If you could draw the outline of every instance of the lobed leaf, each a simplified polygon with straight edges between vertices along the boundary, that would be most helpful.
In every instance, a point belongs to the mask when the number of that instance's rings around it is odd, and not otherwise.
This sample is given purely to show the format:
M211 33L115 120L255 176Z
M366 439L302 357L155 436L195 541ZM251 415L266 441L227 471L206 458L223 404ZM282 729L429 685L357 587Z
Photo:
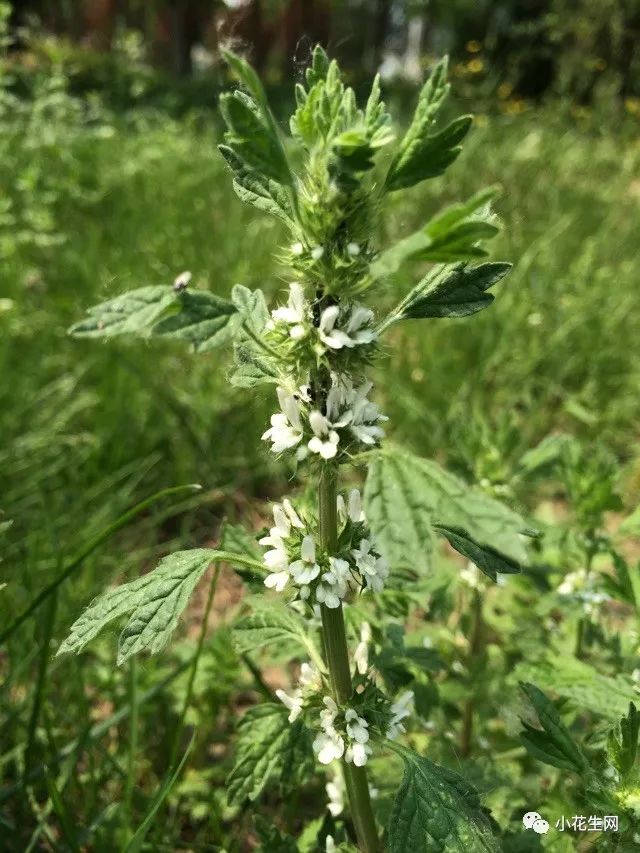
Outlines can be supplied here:
M310 734L299 719L290 724L288 720L288 710L281 704L265 703L249 709L239 724L233 768L227 779L227 793L229 805L240 806L247 800L255 801L270 781L275 780L292 784L308 770L312 755Z
M482 807L477 793L470 783L453 771L438 765L404 747L393 744L392 747L404 760L404 773L402 782L395 798L388 830L388 853L406 853L411 850L423 853L496 853L500 848L493 832L490 819Z
M529 753L540 760L557 768L570 770L579 774L586 773L590 766L588 760L562 721L553 704L543 692L533 684L520 682L520 686L535 709L542 729L537 729L523 721L524 731L519 735Z
M496 549L489 545L478 542L463 529L459 527L452 527L439 524L433 524L434 529L446 538L451 546L459 553L475 564L482 572L495 582L499 573L507 574L522 572L522 567L519 562L501 553Z
M468 485L430 460L423 459L405 451L392 449L376 453L369 467L364 493L366 515L382 552L394 568L407 568L422 572L429 571L434 543L434 521L450 527L460 527L478 542L491 542L493 547L503 555L521 564L526 564L527 558L523 534L531 533L522 517L508 507L474 487Z
M471 124L471 116L464 116L456 119L438 133L430 134L437 115L449 91L449 85L446 81L448 68L448 58L444 57L436 66L421 90L413 119L390 165L385 184L385 190L389 192L410 187L424 180L441 174L456 159L460 152L459 144L467 133Z

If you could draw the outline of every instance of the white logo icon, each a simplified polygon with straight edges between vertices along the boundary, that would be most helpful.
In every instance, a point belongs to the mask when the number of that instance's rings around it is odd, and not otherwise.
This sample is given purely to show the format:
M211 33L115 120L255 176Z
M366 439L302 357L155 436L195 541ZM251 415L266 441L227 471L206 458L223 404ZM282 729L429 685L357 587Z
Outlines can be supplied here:
M539 813L532 811L524 814L522 821L525 829L531 829L538 834L546 834L549 829L549 825L548 821L544 820Z

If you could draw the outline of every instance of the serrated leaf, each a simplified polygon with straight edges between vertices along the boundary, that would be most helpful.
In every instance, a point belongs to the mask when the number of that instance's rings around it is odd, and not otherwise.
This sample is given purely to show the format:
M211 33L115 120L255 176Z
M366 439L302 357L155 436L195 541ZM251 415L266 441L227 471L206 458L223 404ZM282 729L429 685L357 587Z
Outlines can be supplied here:
M281 184L290 185L292 181L289 165L275 128L270 122L265 120L264 113L253 98L240 91L221 94L219 106L227 127L225 141L227 145L249 170L255 171Z
M271 214L276 216L290 226L292 222L293 213L287 192L279 183L247 167L236 155L231 148L225 145L219 145L218 149L224 157L234 175L233 187L237 195L242 201Z
M482 572L495 582L499 573L509 574L522 572L522 567L519 562L501 553L490 545L478 542L463 529L459 527L452 527L434 523L434 529L445 537L453 548L459 553L475 564Z
M225 342L229 336L227 326L236 309L233 304L207 291L176 291L170 286L140 287L88 309L89 318L70 327L69 333L75 336L108 337L129 334L145 338L152 336L163 336L188 341L196 352L206 351Z
M230 805L239 807L247 800L255 801L269 782L278 781L293 785L309 767L312 755L310 734L299 719L289 724L287 708L280 704L266 703L249 709L239 724L233 768L227 780L227 794Z
M269 313L263 292L260 289L253 291L242 285L236 284L232 290L232 301L239 314L241 319L244 324L248 325L255 334L260 334L263 330L269 318Z
M177 296L172 287L162 285L139 288L122 294L88 309L88 318L73 325L69 330L69 334L76 336L103 337L111 337L123 334L148 334L151 328L166 311L175 304Z
M590 766L586 757L563 722L553 704L543 692L533 684L520 682L520 687L528 698L535 710L542 728L538 729L523 721L524 730L519 736L530 754L542 761L558 768L570 770L580 774L588 772Z
M376 454L370 464L364 494L366 515L382 552L394 569L406 568L421 572L429 571L434 543L433 521L451 526L464 528L476 541L490 542L498 551L525 565L527 557L523 534L528 529L524 519L508 507L477 489L468 485L430 460L426 460L402 450L386 450Z
M279 378L278 369L276 360L260 351L249 343L239 342L234 345L234 353L235 369L229 378L230 384L237 387L251 388L263 383L277 383Z
M119 637L118 666L137 652L148 650L153 654L162 648L175 628L194 588L210 564L215 561L222 560L246 565L256 561L237 555L210 549L194 549L174 553L164 558L155 570L142 577L104 593L93 601L71 627L69 635L57 650L57 655L72 652L78 653L105 627L115 619L128 614L129 620Z
M640 733L640 714L636 708L635 704L631 701L628 712L620 721L615 730L610 733L607 743L607 751L609 759L620 774L623 781L628 780L632 775L635 767L638 750L638 740Z
M308 646L307 634L304 623L291 608L279 602L263 598L256 597L246 602L253 609L252 613L239 619L233 626L233 637L234 645L239 653L245 653L271 644L285 641L296 645L301 649L306 650Z
M621 674L610 676L599 673L594 667L573 657L556 656L534 663L522 663L517 666L513 674L514 678L520 681L534 682L542 688L552 690L560 696L568 700L575 709L585 709L616 722L626 712L629 702L637 697L633 684L628 677Z
M205 352L227 342L230 338L232 331L230 320L237 310L232 303L209 292L197 291L183 291L178 296L179 311L164 318L154 325L151 330L151 335L183 340L191 344L194 352Z
M378 329L379 334L393 323L401 320L435 318L459 318L473 314L489 306L494 301L494 296L486 291L502 279L511 270L511 263L492 262L473 267L463 264L434 267L385 319Z
M496 196L498 191L496 187L490 187L476 194L465 203L452 205L436 215L423 227L379 255L371 265L370 270L372 277L376 279L393 275L407 262L422 261L448 263L481 257L488 253L479 245L481 240L493 237L499 230L495 215L491 212L490 203Z
M404 775L395 799L389 825L388 838L389 853L407 853L412 850L424 853L497 853L500 848L492 830L490 821L482 807L477 793L470 783L453 771L435 764L406 748L395 745L391 746L404 760Z

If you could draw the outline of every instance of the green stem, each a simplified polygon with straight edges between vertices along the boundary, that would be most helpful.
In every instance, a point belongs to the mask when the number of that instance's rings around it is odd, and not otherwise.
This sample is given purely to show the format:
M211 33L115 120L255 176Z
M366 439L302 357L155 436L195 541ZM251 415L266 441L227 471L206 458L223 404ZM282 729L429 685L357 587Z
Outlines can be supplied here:
M137 743L138 735L138 702L137 679L137 662L134 655L129 662L128 696L130 709L128 750L127 761L127 773L124 800L127 829L131 830L133 811L133 797L135 788Z
M323 639L330 679L335 700L342 707L351 697L352 687L344 619L342 606L331 610L323 605L321 609ZM343 761L343 770L350 807L360 849L366 853L378 853L381 849L371 805L366 769ZM325 465L322 470L319 486L319 534L321 547L327 554L335 553L337 545L337 466Z
M578 621L577 628L575 650L575 657L580 660L584 657L584 645L587 625L589 621L587 616L581 616ZM585 584L588 580L591 572L593 560L597 551L597 546L594 541L594 531L589 531L587 535L589 543L586 550L585 571Z
M461 757L466 758L470 756L473 738L475 702L475 685L483 651L484 645L483 601L481 592L475 588L473 595L471 626L469 641L469 651L467 662L469 670L472 674L472 681L471 692L465 704L463 712L460 751Z

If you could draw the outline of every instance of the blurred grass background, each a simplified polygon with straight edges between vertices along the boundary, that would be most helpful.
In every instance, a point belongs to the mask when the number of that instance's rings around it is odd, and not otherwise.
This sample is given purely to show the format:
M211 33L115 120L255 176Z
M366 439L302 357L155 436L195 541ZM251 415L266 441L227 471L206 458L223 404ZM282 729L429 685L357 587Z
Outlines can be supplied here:
M113 636L77 660L51 661L55 647L80 608L109 582L146 567L171 548L196 546L217 537L223 516L256 525L262 501L287 489L287 473L270 459L258 439L274 406L269 396L229 388L225 355L190 356L177 348L70 340L64 331L91 304L132 287L169 282L184 269L193 271L194 283L225 295L236 281L274 294L285 285L274 257L280 226L239 203L217 150L216 92L226 84L218 65L200 74L179 64L184 45L142 55L150 33L117 16L109 45L97 45L69 4L29 9L41 13L40 23L5 6L0 121L0 520L1 555L0 626L4 629L63 568L76 552L135 502L168 486L199 482L204 489L195 496L157 504L90 556L0 652L1 695L0 826L10 849L120 849L122 785L135 826L164 771L186 684L177 667L192 654L192 642L179 642L158 661L143 661L133 675L113 670ZM389 237L414 230L442 205L464 199L490 183L504 188L496 208L507 226L493 247L493 256L516 261L492 309L470 322L421 324L398 331L377 378L392 437L476 480L505 481L518 455L552 431L563 430L607 444L636 474L640 412L640 314L638 307L640 164L637 43L623 64L629 21L637 27L637 3L579 3L583 32L568 19L576 10L558 2L518 23L518 37L507 41L486 4L482 20L459 5L379 4L402 13L370 57L346 23L344 4L315 4L331 9L334 41L357 82L384 61L395 68L385 87L400 125L415 88L413 58L423 70L437 49L452 48L454 91L461 107L476 112L476 125L460 159L445 177L422 185L401 201L390 200L383 228ZM223 786L209 787L225 776L220 764L199 761L182 779L153 850L212 849L203 839L228 840ZM201 722L198 738L214 754L251 682L222 628L206 646L188 722ZM291 56L279 42L261 61L281 116L286 114ZM139 743L132 746L126 717L110 722L110 715L132 706L132 677L139 703ZM126 791L131 749L145 793ZM294 43L325 26L301 22ZM18 781L34 771L37 788L27 796ZM416 53L410 54L411 32L421 34ZM265 8L265 21L288 4ZM203 609L197 600L189 637ZM90 728L105 721L106 739Z

